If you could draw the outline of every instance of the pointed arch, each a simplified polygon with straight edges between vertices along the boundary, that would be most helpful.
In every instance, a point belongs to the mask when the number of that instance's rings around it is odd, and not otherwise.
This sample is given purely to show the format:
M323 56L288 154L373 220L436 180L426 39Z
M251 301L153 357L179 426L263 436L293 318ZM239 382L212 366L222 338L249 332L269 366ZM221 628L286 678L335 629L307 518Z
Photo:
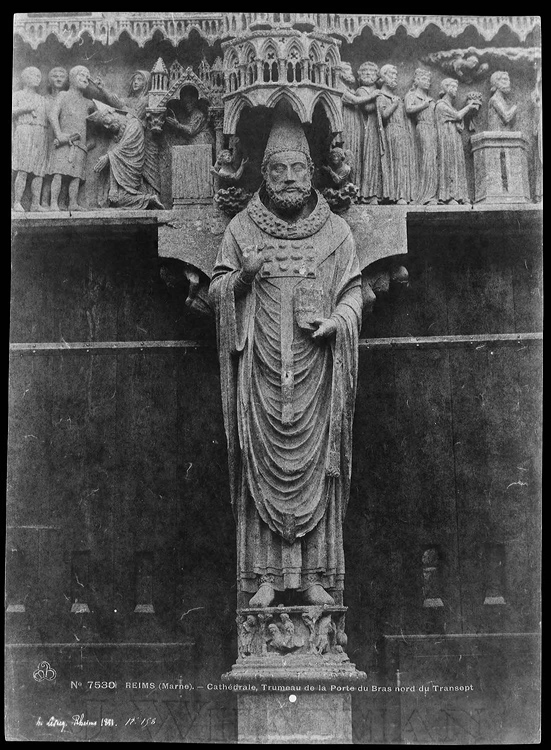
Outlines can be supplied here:
M343 125L341 108L338 105L335 96L325 91L321 91L312 102L311 108L312 114L318 102L323 106L329 121L333 133L341 132L343 129Z
M233 135L235 134L242 110L246 107L253 107L253 104L246 94L240 94L228 101L226 101L224 113L224 122L223 131L225 135Z
M302 123L309 123L311 120L311 116L308 112L302 100L293 90L286 87L279 87L268 99L265 105L273 109L279 102L287 102L296 113Z

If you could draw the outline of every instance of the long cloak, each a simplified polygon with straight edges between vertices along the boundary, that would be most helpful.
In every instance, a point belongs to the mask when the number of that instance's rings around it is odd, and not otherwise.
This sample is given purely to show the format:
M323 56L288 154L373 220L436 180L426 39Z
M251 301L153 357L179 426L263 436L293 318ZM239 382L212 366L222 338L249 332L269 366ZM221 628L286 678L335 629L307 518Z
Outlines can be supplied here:
M107 153L110 168L108 197L110 205L120 208L137 209L145 209L149 204L151 195L142 192L142 177L145 158L145 143L143 126L136 117L129 115L125 117L125 127L120 139Z
M352 235L345 221L331 213L325 200L316 192L317 206L308 218L291 225L278 219L263 204L257 192L247 208L233 219L226 231L214 269L210 293L216 311L224 419L228 443L231 500L237 520L238 588L246 592L256 592L261 576L267 577L276 590L305 588L312 575L320 576L323 587L342 591L344 576L342 524L350 489L352 423L357 375L357 347L361 313L361 277ZM297 302L304 289L316 287L320 317L333 317L338 328L334 340L312 341L311 330L300 328ZM235 300L234 288L241 266L242 248L255 243L265 245L266 264L246 295ZM314 278L291 277L293 262L314 268ZM293 372L292 385L286 377Z

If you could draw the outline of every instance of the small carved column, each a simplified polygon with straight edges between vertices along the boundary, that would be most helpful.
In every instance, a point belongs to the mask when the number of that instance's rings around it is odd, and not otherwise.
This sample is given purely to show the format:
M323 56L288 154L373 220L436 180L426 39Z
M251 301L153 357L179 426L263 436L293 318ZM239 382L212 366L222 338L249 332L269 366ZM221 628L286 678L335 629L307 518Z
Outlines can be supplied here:
M485 131L472 136L471 143L474 160L475 188L475 203L500 204L529 202L530 197L527 156L528 142L521 131Z
M224 116L224 111L223 107L211 107L209 111L210 118L215 131L215 160L217 159L220 152L223 148L224 142L223 126ZM219 176L214 176L214 192L218 191L220 187Z

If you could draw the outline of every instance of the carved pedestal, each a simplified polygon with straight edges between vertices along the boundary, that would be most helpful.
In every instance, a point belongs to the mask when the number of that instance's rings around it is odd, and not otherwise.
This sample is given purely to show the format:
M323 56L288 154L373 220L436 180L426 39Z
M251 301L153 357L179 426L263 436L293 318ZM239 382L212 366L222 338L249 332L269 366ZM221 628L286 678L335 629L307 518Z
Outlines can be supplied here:
M352 744L350 695L367 676L358 670L345 653L347 638L344 631L346 608L338 606L281 606L273 608L254 608L237 610L239 658L229 673L222 676L222 680L236 691L238 706L238 734L240 743L323 744Z
M485 131L472 136L471 143L474 160L475 188L475 203L490 203L494 204L513 203L527 203L530 198L527 157L527 141L521 132Z

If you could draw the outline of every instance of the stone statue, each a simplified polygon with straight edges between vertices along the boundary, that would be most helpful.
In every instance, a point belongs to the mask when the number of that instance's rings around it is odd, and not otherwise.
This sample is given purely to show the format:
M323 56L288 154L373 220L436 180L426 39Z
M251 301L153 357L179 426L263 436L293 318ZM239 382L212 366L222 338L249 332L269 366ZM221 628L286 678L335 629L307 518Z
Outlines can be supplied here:
M48 141L48 162L46 172L46 176L52 177L51 164L51 156L54 150L54 134L50 122L50 114L57 96L63 91L67 91L69 79L67 70L64 67L58 66L51 69L48 74L48 83L46 101L48 121L47 133ZM43 206L42 210L49 210L50 196L50 186L47 182L44 184L42 200Z
M488 130L493 131L511 131L516 129L513 127L518 108L517 105L511 104L506 100L511 90L510 78L508 73L503 71L498 71L493 73L490 79L491 92L493 93L488 103Z
M405 96L405 110L415 123L419 156L418 183L415 199L416 203L422 204L433 205L437 204L438 174L437 151L437 139L435 113L435 101L429 94L431 82L431 73L419 67L415 72L412 88Z
M397 68L389 63L381 68L379 74L379 83L381 87L381 95L377 100L377 111L382 127L380 133L382 140L382 160L383 196L392 203L402 205L412 202L415 182L415 156L413 150L412 135L406 118L404 106L402 99L394 94L397 84Z
M165 208L154 193L142 193L142 178L145 159L145 140L143 124L134 115L122 113L103 103L94 101L98 108L88 119L99 123L113 134L114 145L99 159L94 167L94 172L100 172L109 166L108 201L110 206L125 209Z
M342 148L338 147L334 147L330 151L327 158L328 164L321 167L332 183L339 188L344 186L351 179L352 168L348 160L350 158Z
M69 90L60 92L54 99L48 116L54 132L54 149L50 157L49 170L53 175L51 190L50 210L59 211L59 197L64 176L69 178L69 211L86 210L78 204L78 193L80 182L85 180L85 171L88 148L86 138L87 116L95 109L92 101L84 97L83 93L88 87L90 76L89 70L83 66L74 66L69 73Z
M31 174L31 212L44 210L40 204L43 180L47 167L47 148L48 148L46 99L37 92L42 77L40 71L33 66L24 69L21 75L23 89L15 93L12 99L13 138L12 157L12 168L16 173L14 189L14 211L23 212L22 200L28 178Z
M360 85L356 92L357 96L365 97L368 101L361 107L364 125L362 152L361 178L356 178L359 182L359 190L360 202L371 204L377 204L383 197L382 184L381 149L382 124L376 106L376 100L382 94L376 86L379 75L379 68L375 63L367 61L358 68L358 78Z
M357 351L362 302L360 269L351 232L345 221L332 213L323 197L311 185L313 166L304 132L294 113L278 109L260 168L265 182L244 210L233 218L226 230L212 276L210 293L217 321L224 418L228 444L231 498L237 522L238 592L252 595L248 607L268 607L280 591L299 590L306 605L332 604L342 596L344 573L342 525L350 488L352 423L357 375Z
M180 93L180 118L168 107L167 112L172 111L172 115L167 114L165 122L177 132L183 134L186 140L186 144L191 145L212 143L212 137L208 129L208 117L206 112L198 105L198 94L195 88L191 86L185 86Z
M105 88L103 81L99 78L95 78L92 82L102 95L103 99L110 105L115 108L126 111L136 116L144 127L145 141L145 157L143 171L143 179L148 192L154 191L159 196L161 191L159 168L159 145L154 133L146 126L146 120L149 97L149 91L151 83L151 73L145 70L136 70L130 79L127 97L121 97Z
M355 92L356 81L350 64L342 61L340 71L339 86L343 92L342 102L343 106L343 131L344 145L351 153L351 180L359 186L362 174L363 124L363 117L358 106L368 102L369 97L361 97Z
M453 105L457 95L458 83L456 79L448 78L442 81L441 85L440 98L435 107L438 143L439 176L438 199L440 203L455 205L469 201L467 185L464 149L461 137L464 115L473 110L479 110L477 101L472 101L460 110L456 110Z
M220 178L220 180L226 183L233 184L237 183L241 178L243 174L245 165L248 163L248 158L242 158L239 167L235 168L233 164L234 156L230 149L222 149L218 155L215 165L211 168L211 172Z

